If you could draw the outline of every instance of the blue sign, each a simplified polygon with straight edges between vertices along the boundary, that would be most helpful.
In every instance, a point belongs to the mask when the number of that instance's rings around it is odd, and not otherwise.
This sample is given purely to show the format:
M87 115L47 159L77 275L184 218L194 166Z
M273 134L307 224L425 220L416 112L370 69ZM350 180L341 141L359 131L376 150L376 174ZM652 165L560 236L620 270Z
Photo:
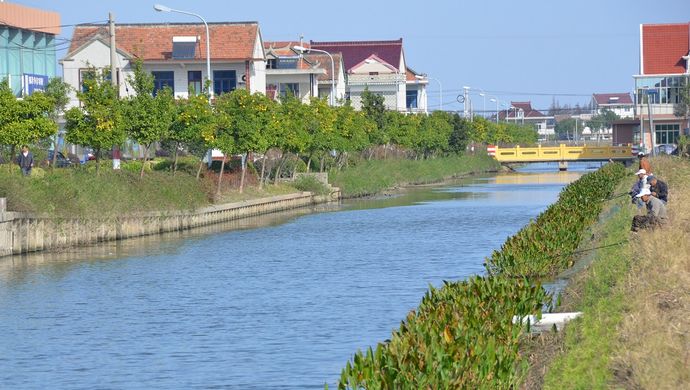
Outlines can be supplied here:
M35 91L44 91L47 87L49 79L48 76L33 74L23 74L23 82L24 90L27 95L31 95Z

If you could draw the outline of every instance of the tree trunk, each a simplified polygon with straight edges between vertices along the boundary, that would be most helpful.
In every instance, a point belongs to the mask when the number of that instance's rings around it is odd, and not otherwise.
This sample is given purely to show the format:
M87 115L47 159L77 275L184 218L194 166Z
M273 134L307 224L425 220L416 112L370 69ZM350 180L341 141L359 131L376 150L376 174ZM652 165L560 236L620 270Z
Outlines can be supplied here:
M319 172L322 173L324 172L324 163L325 157L323 154L320 159L320 168Z
M146 146L142 145L144 154L143 152L142 166L140 172L140 180L143 179L147 153L149 146Z
M307 172L310 172L310 167L312 159L313 153L314 152L310 153L307 164Z
M221 184L224 171L225 161L226 163L226 158L225 154L224 154L221 166L220 174L218 179L217 190L217 196L220 197L221 191Z
M199 164L199 167L196 175L196 179L199 180L202 169L204 163L202 159Z
M278 184L278 181L280 177L282 169L283 166L285 161L285 157L283 156L282 155L276 172L276 174L274 180L274 184Z
M263 155L262 166L261 172L260 176L259 189L262 189L263 188L264 180L265 168L267 159L266 156L267 151L265 151Z
M53 156L51 164L51 171L54 169L56 164L58 151L58 140L59 136L57 133L55 136L54 148L53 153L54 151Z
M172 175L175 176L177 170L178 160L178 156L179 144L177 141L175 144L174 160L173 165Z
M246 172L247 159L249 158L249 153L247 153L243 155L242 167L241 178L240 182L239 193L243 193L243 190Z

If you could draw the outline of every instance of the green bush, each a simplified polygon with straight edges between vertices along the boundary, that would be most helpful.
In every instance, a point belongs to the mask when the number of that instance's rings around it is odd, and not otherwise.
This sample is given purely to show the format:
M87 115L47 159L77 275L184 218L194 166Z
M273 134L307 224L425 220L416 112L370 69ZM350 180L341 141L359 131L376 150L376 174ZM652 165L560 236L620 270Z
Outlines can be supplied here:
M315 194L322 195L327 195L330 191L329 187L318 180L313 176L307 175L303 175L289 184L298 190L303 191L311 192Z

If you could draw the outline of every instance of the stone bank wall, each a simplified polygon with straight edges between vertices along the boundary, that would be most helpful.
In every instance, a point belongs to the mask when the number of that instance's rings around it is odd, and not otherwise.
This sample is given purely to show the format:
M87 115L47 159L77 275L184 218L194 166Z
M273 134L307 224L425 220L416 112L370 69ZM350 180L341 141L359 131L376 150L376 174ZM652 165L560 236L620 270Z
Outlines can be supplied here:
M318 196L308 192L297 193L228 204L210 206L199 210L188 212L159 212L136 216L124 216L106 219L57 218L46 215L40 215L7 211L5 199L0 197L0 257L30 252L56 249L102 242L183 230L252 216L308 206L313 204L339 200L340 192L336 190L328 196Z

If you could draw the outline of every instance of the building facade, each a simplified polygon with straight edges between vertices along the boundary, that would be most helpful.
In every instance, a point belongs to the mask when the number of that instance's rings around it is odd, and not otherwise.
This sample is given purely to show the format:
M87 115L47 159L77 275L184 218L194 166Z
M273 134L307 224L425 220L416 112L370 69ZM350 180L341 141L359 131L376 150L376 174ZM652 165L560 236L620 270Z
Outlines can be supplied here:
M132 64L137 60L141 60L145 69L154 75L154 91L164 87L170 87L177 98L185 98L191 93L201 93L207 76L206 67L206 35L203 23L177 23L173 24L118 24L115 31L117 51L116 66L120 96L129 96L134 92L128 81L133 75ZM266 92L266 60L259 25L255 22L238 22L234 23L209 23L211 84L215 96L241 87L253 92ZM101 69L110 67L110 50L108 26L100 23L76 26L68 54L61 60L64 80L76 89L81 89L85 74L94 68ZM71 106L77 105L78 101L74 92L71 97Z
M608 110L616 114L620 119L629 118L634 118L635 114L635 106L629 93L606 93L598 94L596 93L592 95L592 100L593 114L601 114L604 110Z
M641 130L641 134L636 134L634 142L648 152L655 150L656 146L663 144L676 144L680 135L690 127L687 121L674 115L674 107L681 102L680 93L683 84L687 82L690 75L690 23L680 23L676 24L646 24L640 25L640 51L639 74L633 76L635 81L635 103Z
M525 102L511 102L511 106L505 111L499 112L499 119L523 125L533 125L539 136L539 139L547 139L554 136L555 132L554 128L555 124L554 117L546 115L532 107L530 101Z
M35 90L43 90L47 84L49 79L56 76L56 51L60 44L56 38L60 31L60 16L57 12L46 11L10 3L0 2L0 82L6 80L17 97L29 95Z
M408 80L408 70L403 49L403 39L394 40L370 41L310 42L310 47L334 54L341 53L347 79L346 97L355 109L360 109L362 104L361 95L365 90L383 97L385 107L390 110L402 112L426 112L426 83Z

